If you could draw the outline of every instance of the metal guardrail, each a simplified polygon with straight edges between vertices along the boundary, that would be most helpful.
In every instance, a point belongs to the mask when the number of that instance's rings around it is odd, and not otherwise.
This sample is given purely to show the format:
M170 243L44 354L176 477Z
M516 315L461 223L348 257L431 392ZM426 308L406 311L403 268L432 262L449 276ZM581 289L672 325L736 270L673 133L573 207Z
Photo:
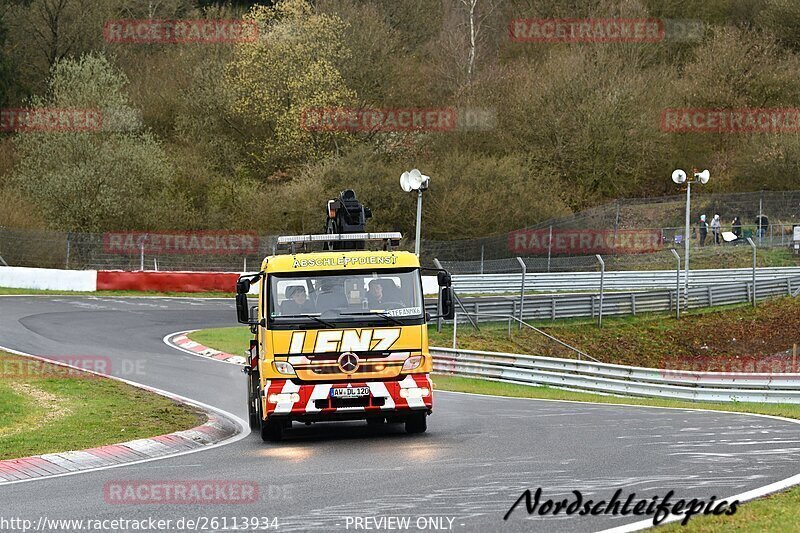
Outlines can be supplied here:
M573 294L525 295L522 320L554 320L566 318L596 318L600 312L600 299L597 293L577 293ZM646 312L673 312L677 303L676 288L666 290L604 293L602 304L602 316L623 316ZM683 310L752 302L753 293L751 280L737 283L728 283L690 287L687 302L681 289L680 299ZM519 296L487 296L483 297L461 297L464 307L477 323L504 320L489 315L508 315L519 316ZM758 280L756 286L757 300L783 296L797 296L800 292L800 272L795 276L768 280ZM436 311L435 300L426 301L426 309L434 315ZM673 288L675 284L674 270L671 274Z
M484 379L533 386L546 386L585 392L631 396L678 399L695 401L789 403L800 403L800 373L769 374L763 373L735 373L668 370L517 354L431 347L430 351L434 359L434 371L441 374Z
M601 272L560 272L558 273L526 273L524 286L530 291L547 292L570 291L591 291L599 289ZM654 271L605 271L603 281L605 290L614 291L624 291L673 288L676 282L676 270L656 270ZM510 274L458 274L452 276L453 286L456 291L462 294L479 293L518 293L522 284L522 273ZM732 269L691 270L689 280L691 286L719 285L736 281L749 281L752 277L752 268L734 268ZM800 276L800 267L766 267L756 269L757 281L766 281ZM684 273L681 273L681 284L684 284Z

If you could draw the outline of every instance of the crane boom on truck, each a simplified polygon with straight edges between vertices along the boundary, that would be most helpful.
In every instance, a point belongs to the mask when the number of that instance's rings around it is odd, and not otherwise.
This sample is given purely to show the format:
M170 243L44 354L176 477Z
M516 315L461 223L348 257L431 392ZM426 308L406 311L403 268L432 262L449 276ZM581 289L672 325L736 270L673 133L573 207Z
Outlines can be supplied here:
M287 248L289 253L266 256L258 273L241 276L237 283L236 307L239 323L248 324L253 334L245 371L248 382L247 400L250 428L259 431L265 441L279 441L294 421L309 423L342 420L366 420L369 425L403 422L408 433L424 433L433 406L432 359L428 349L427 323L432 317L425 313L420 262L416 254L396 249L402 236L396 232L367 233L364 226L373 213L358 201L353 190L346 190L335 200L329 202L324 234L279 237L278 249ZM436 269L442 318L453 318L454 310L449 273ZM247 297L253 284L258 288L258 304L251 308ZM370 243L381 243L381 249L369 250ZM316 244L323 251L312 251Z

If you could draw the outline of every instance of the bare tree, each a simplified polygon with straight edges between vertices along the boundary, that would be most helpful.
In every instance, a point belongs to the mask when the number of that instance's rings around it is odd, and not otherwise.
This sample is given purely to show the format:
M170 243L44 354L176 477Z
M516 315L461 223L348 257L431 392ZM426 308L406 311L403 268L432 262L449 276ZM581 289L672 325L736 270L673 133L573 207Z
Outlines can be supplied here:
M469 43L466 78L468 83L472 80L479 39L485 22L504 0L459 0L466 11Z

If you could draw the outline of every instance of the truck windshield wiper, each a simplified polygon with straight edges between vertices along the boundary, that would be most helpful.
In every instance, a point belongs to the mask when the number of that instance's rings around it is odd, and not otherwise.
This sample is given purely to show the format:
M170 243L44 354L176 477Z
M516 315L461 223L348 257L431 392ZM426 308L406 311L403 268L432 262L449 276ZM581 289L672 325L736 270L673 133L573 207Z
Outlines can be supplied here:
M368 316L375 315L384 318L397 325L403 325L403 323L393 316L392 316L385 312L373 312L369 311L367 312L350 312L340 313L341 315L346 316Z
M319 317L318 316L301 314L294 314L292 315L280 315L274 318L307 318L313 320L318 323L324 325L329 328L333 328L334 324Z

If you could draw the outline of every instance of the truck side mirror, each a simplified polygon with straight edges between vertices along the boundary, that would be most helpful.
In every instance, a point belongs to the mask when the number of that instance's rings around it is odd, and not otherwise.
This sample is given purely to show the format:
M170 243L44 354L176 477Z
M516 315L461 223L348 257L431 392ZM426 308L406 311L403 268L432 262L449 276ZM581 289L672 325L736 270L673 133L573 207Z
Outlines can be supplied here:
M441 287L440 292L440 309L442 318L452 320L455 315L455 310L453 298L452 288L448 286L449 287Z
M451 287L451 276L448 272L444 271L439 271L437 274L437 280L439 287Z
M239 279L236 284L236 291L237 295L240 294L245 294L245 295L249 293L251 287L251 283L249 279Z
M248 303L248 299L246 291L245 293L237 293L236 298L236 304L237 318L239 323L246 324L250 324L250 309ZM238 289L238 282L237 284L237 291Z

